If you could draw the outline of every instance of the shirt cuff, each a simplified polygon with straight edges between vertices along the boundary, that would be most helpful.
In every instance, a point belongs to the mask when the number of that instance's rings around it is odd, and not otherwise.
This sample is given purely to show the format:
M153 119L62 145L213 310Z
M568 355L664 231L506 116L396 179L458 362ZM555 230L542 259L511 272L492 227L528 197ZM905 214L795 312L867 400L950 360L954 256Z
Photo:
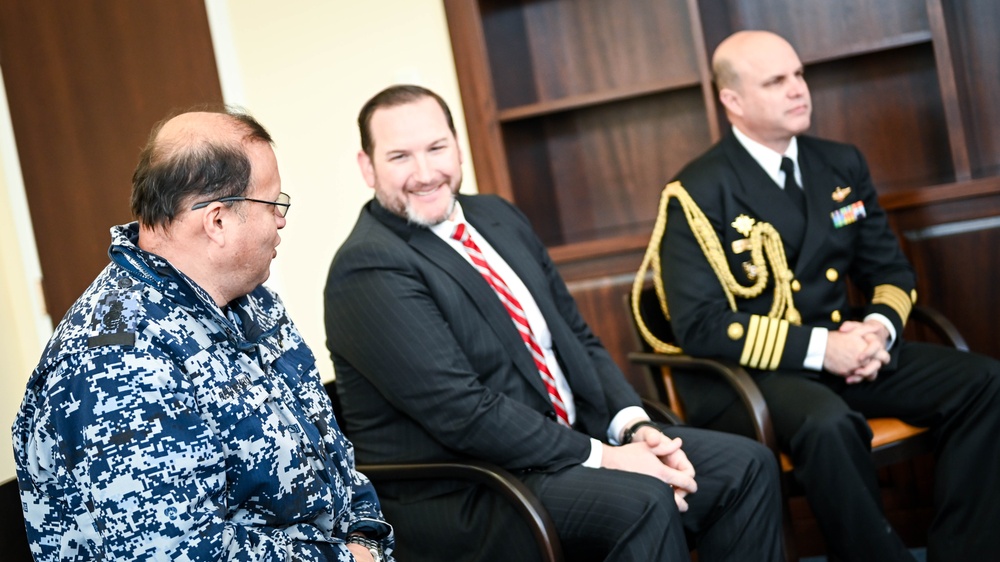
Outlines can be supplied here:
M598 440L591 438L591 452L589 456L582 464L584 467L591 468L600 468L603 457L603 444Z
M638 406L632 406L621 409L614 417L609 425L607 435L609 443L613 445L620 445L622 436L627 428L624 426L629 422L635 420L650 420L649 416L643 408Z
M891 321L885 316L879 313L871 313L865 317L865 320L874 320L879 322L885 326L889 334L888 340L886 343L886 350L890 350L896 338L895 330Z
M808 370L821 371L823 366L829 333L828 329L817 327L812 330L803 367Z

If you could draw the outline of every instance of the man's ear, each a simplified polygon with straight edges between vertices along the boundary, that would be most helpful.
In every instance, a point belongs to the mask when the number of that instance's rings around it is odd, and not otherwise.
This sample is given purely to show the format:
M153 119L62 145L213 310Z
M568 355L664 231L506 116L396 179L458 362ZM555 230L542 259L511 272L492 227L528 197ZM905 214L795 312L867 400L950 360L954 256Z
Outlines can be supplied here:
M364 179L369 187L374 188L375 186L375 178L374 165L370 157L366 154L364 150L359 150L357 157L359 168Z
M727 88L722 88L719 93L719 99L727 111L735 115L742 116L743 112L742 105L742 100L739 94L734 90Z
M233 214L228 212L229 208L222 203L218 202L213 202L206 207L202 217L202 227L207 237L219 246L224 246L226 239L226 229L229 225L229 221L233 221Z

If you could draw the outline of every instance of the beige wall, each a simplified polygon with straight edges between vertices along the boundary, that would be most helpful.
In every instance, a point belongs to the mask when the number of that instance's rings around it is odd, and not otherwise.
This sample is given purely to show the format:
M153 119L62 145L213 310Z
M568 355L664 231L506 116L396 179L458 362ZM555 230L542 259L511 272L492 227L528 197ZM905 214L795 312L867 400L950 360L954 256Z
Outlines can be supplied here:
M0 483L14 477L14 467L10 429L28 378L51 331L51 323L45 312L40 282L40 271L12 132L2 76L0 76Z
M269 284L280 292L311 347L326 381L334 375L324 341L322 290L331 257L350 231L364 202L371 198L371 191L360 178L355 159L358 145L355 117L363 102L387 85L402 82L418 83L437 91L451 104L466 155L465 128L442 3L438 0L283 0L206 0L226 101L246 106L274 136L284 190L293 196L293 204ZM9 430L28 377L52 328L40 298L38 265L5 102L0 98L0 237L0 483L14 476ZM465 192L475 191L472 167L467 157Z

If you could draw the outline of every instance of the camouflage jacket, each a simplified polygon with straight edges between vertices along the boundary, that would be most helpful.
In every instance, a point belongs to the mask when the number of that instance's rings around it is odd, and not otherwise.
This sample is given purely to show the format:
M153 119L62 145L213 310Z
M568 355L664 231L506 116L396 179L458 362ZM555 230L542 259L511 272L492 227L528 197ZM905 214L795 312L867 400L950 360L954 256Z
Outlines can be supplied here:
M252 560L354 560L343 541L351 531L365 531L391 550L392 529L383 521L375 491L365 477L354 469L354 449L338 428L315 366L315 359L277 297L263 286L220 310L204 290L161 258L137 248L138 226L134 223L112 228L111 262L77 301L58 326L30 380L13 428L16 465L28 535L36 561L109 559Z

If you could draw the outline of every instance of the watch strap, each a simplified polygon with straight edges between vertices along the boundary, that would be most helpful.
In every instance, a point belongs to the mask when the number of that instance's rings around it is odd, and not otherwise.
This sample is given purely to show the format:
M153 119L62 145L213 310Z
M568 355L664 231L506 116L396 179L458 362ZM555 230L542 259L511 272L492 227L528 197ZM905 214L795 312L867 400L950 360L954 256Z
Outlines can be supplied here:
M375 562L382 562L383 558L383 550L381 545L378 541L371 539L359 534L355 534L349 536L346 540L347 543L352 544L357 544L362 546L369 550L373 557Z

